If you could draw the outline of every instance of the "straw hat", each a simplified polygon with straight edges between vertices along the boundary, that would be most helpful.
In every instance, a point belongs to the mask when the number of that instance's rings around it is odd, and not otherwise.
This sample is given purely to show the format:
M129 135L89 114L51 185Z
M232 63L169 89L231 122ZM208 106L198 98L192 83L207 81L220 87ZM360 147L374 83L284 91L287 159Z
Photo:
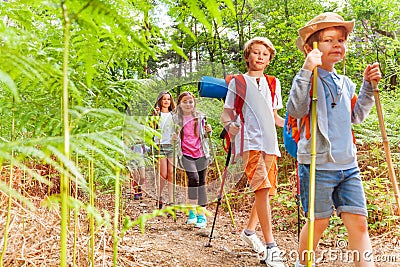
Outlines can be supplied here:
M304 46L308 38L314 33L320 30L331 27L338 26L342 26L346 28L348 35L353 29L355 24L354 20L350 21L344 21L343 17L335 13L331 12L327 12L321 14L317 16L311 20L303 27L298 30L299 36L296 41L296 45L298 49L305 53Z

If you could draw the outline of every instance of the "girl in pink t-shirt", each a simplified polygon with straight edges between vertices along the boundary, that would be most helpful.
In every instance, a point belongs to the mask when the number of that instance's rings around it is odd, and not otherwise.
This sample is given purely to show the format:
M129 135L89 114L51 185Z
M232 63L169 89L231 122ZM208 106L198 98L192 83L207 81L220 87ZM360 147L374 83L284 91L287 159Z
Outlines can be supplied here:
M189 212L188 224L195 224L196 227L205 228L207 223L205 215L205 208L207 200L206 191L206 172L211 159L209 151L208 137L211 133L211 126L207 124L205 115L197 111L195 99L192 93L188 92L184 92L179 95L177 105L176 113L174 117L174 121L180 128L179 133L172 136L176 139L178 144L177 154L188 177L188 193L189 203L192 207ZM202 207L197 213L194 205L198 205Z

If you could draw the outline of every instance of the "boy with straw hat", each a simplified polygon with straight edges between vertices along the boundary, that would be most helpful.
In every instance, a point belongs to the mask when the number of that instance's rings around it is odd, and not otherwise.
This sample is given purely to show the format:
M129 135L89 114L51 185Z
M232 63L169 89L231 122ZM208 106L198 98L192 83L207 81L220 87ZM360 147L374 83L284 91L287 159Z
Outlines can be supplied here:
M318 66L317 91L318 89L316 143L315 197L314 252L323 232L329 224L329 219L335 211L341 218L348 232L349 249L353 251L355 265L365 267L374 266L372 255L372 248L368 231L366 201L356 155L356 147L353 141L351 123L360 123L365 119L374 103L373 92L371 84L372 80L380 81L381 75L378 63L367 66L364 71L364 79L357 99L353 98L357 86L347 77L336 72L334 65L342 60L345 56L348 36L354 26L354 21L345 21L339 14L329 12L318 15L298 31L299 36L296 42L297 47L305 54L306 58L302 68L294 78L287 105L287 109L290 115L299 119L309 115L311 98L310 93L313 69ZM310 166L310 138L306 134L306 127L302 127L298 148L297 158L299 163L298 171L300 179L302 205L306 214L308 209ZM300 261L294 266L302 266L306 263L308 232L308 221L304 226L300 234L299 251ZM313 42L318 42L318 48L313 49Z

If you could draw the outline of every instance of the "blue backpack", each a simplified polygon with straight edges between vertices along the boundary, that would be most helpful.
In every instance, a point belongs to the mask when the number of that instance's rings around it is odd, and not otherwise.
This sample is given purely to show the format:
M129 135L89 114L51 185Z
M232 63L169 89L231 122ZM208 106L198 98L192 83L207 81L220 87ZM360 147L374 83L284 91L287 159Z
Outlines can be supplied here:
M285 117L285 121L283 129L283 139L286 151L293 157L297 159L297 146L298 142L300 139L300 133L302 128L306 126L306 131L305 135L307 139L310 139L311 135L310 128L310 118L309 114L305 115L304 117L300 119L300 125L298 125L298 121L297 119L293 117L287 112Z
M284 145L286 150L292 157L297 158L297 144L299 140L300 136L300 132L297 126L297 119L292 117L287 111L286 113L285 120L283 130L283 139Z

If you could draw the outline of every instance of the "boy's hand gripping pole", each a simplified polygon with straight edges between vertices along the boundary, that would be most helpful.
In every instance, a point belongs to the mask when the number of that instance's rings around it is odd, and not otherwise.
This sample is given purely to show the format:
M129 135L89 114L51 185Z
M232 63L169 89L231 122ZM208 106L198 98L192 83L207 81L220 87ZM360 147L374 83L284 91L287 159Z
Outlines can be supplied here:
M371 83L373 90L376 108L380 127L382 138L382 140L385 152L387 164L388 166L388 174L393 186L394 193L397 205L397 215L400 215L400 194L395 172L393 167L390 148L386 132L381 104L380 101L379 90L377 86L377 81L372 79Z
M313 71L313 88L311 112L311 142L310 165L309 190L309 196L308 203L309 201L308 212L308 229L307 252L307 267L312 267L313 260L314 254L314 221L315 191L316 157L316 138L317 116L318 87L317 84L318 70L316 66ZM313 47L314 49L318 48L317 42L313 42Z

